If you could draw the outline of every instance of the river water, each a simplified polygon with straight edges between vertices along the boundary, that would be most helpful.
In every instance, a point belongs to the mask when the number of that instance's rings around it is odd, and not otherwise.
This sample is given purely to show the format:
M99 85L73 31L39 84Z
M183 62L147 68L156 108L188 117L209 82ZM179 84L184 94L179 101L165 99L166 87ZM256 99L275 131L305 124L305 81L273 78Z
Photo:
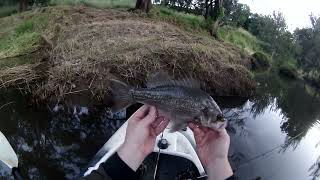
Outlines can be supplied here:
M256 96L249 99L244 99L232 97L216 97L229 121L228 131L231 139L229 158L236 176L240 179L246 180L261 179L283 180L285 179L296 180L319 179L320 169L320 97L314 90L301 82L285 80L273 75L257 75L256 78L259 83ZM126 119L114 120L105 107L86 107L74 106L68 107L58 106L44 107L39 110L32 108L27 101L15 91L0 94L0 130L5 134L17 153L22 174L30 179L74 179L80 174L94 155L113 133L124 123ZM0 163L0 179L11 179L8 168ZM128 110L127 115L131 114L133 110Z

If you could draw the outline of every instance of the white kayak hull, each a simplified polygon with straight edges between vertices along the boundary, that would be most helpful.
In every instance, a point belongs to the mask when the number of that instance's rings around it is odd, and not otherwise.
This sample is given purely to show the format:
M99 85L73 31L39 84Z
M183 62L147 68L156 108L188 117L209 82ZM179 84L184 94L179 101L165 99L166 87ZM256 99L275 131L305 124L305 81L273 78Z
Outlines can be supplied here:
M205 171L196 153L195 148L195 142L194 138L193 133L188 127L186 131L181 131L170 133L169 130L171 129L166 129L164 130L162 139L166 139L169 145L168 148L160 150L160 153L179 157L190 160L194 164L198 171L200 176L205 176ZM124 141L126 132L127 125L126 121L116 132L104 145L98 152L95 156L92 162L86 171L85 170L84 176L88 175L93 171L97 169L101 163L103 163L109 159L118 149ZM159 152L159 147L157 146L158 142L161 138L161 134L157 138L155 146L153 152Z

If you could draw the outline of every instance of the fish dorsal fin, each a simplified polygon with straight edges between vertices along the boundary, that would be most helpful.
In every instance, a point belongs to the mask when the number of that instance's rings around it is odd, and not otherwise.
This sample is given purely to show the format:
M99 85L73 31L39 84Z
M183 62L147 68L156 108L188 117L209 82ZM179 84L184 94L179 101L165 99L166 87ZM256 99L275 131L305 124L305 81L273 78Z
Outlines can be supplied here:
M191 88L200 89L200 82L193 78L189 78L191 77L187 78L184 78L180 80L173 80L172 84L178 86L187 87Z
M195 79L191 77L187 77L179 80L174 80L169 76L167 72L161 71L157 73L148 80L147 85L148 88L152 88L164 86L178 86L187 87L191 88L200 89L200 82Z
M163 86L170 86L174 85L173 82L173 81L170 76L169 76L167 72L161 71L159 71L150 78L149 79L147 82L147 87L149 88L153 88Z

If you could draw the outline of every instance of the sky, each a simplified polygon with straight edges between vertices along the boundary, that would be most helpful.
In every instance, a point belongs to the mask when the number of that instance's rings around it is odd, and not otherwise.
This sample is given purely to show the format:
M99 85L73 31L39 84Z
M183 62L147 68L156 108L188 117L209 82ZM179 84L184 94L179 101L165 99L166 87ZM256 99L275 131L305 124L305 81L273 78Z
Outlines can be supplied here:
M317 16L319 16L320 14L320 0L239 0L239 2L245 4L249 5L251 12L256 13L267 15L273 13L273 11L279 11L283 13L285 17L288 27L290 31L294 31L297 27L301 28L306 27L310 27L311 25L310 21L309 16L312 13Z

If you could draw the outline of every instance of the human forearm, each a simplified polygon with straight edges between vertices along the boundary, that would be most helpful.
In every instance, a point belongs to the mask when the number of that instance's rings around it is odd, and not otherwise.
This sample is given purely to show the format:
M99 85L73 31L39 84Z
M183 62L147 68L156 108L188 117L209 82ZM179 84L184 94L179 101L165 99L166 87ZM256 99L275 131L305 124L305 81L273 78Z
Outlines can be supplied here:
M207 172L208 176L208 180L224 180L233 175L233 171L232 170L229 162L228 159L217 159L210 162L205 168Z
M119 156L132 170L136 171L142 163L145 158L148 155L144 154L136 148L132 147L131 149L128 145L124 144L119 148L119 149L117 152Z

